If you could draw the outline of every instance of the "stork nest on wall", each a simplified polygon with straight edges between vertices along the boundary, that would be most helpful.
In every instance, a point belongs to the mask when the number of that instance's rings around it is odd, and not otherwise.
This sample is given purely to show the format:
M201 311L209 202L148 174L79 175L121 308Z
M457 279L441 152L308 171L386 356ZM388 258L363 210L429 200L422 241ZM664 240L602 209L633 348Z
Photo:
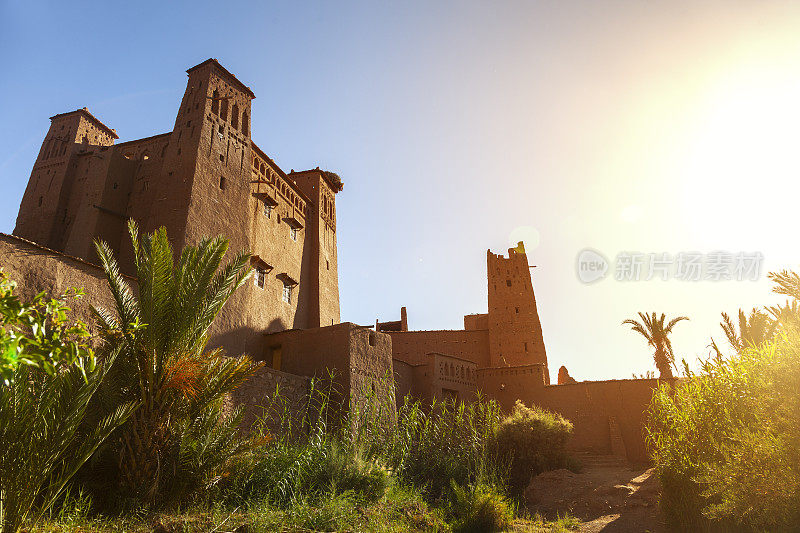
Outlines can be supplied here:
M337 173L330 171L322 171L323 176L335 187L337 191L341 191L343 188L343 182L341 178Z

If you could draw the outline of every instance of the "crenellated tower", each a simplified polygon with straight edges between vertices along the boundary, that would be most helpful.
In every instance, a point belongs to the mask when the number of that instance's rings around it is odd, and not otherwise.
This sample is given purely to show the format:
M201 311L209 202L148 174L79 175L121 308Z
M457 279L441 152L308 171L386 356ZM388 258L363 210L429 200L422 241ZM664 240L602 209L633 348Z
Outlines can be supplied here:
M187 70L188 80L163 157L161 175L154 185L158 192L154 196L154 202L140 205L132 210L131 216L146 223L148 231L165 225L176 248L196 243L204 236L223 235L231 238L231 250L251 249L247 232L243 230L243 214L247 212L250 193L250 130L251 102L255 97L254 93L214 59L209 59Z
M17 218L14 234L58 251L65 251L67 230L73 225L74 219L73 213L69 212L70 202L74 189L80 186L87 173L78 172L76 157L93 149L111 146L118 137L115 130L108 127L84 108L50 117L51 123L33 167Z
M543 364L545 380L549 383L546 352L528 262L523 243L516 247L508 250L508 258L487 251L489 354L490 366L497 367L536 364Z

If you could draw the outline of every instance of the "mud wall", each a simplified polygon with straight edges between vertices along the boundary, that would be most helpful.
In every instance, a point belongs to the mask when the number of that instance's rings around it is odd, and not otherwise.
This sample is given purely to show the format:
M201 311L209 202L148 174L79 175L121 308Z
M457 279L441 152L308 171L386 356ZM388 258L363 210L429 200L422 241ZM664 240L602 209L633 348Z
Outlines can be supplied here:
M570 445L573 449L602 454L610 454L620 451L618 440L620 436L628 459L635 462L645 462L649 460L645 444L645 433L646 411L653 394L660 381L656 379L630 379L592 382L581 382L573 384L547 386L531 392L530 402L559 413L570 420L574 426L574 434Z
M289 374L266 367L260 367L251 378L229 395L230 405L244 408L242 427L247 431L262 423L269 432L276 434L282 431L304 432L308 403L310 378Z

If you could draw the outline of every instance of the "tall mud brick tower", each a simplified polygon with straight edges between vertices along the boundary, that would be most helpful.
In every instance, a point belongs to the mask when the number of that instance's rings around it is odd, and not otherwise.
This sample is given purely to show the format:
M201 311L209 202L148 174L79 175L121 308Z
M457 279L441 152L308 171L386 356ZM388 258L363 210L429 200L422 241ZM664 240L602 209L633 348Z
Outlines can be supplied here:
M545 380L549 385L549 373L547 369L547 360L540 321L536 304L527 256L521 241L517 247L508 250L509 254L508 258L487 251L488 296L489 348L490 367L496 367L540 364L544 365Z
M97 210L87 209L89 203L102 204L100 198L109 194L100 181L105 178L100 173L90 172L88 166L78 163L77 154L90 146L105 147L111 146L118 137L115 131L105 126L84 108L76 111L59 114L50 118L51 124L34 165L21 205L14 234L52 249L83 257L91 241L71 234L70 230L76 223L89 227L94 232L99 223ZM75 202L75 194L86 188L91 188L94 194L88 194L85 202ZM99 163L105 166L126 166L120 158Z
M286 173L251 139L253 91L213 58L188 69L186 88L177 111L173 130L146 138L117 143L118 135L85 108L53 116L22 201L14 234L55 251L95 263L94 239L104 239L116 253L123 273L134 274L132 247L127 232L127 220L135 219L143 233L165 227L174 250L198 243L204 237L225 236L229 241L229 254L248 250L252 255L253 281L233 295L216 320L211 334L213 346L225 346L229 352L261 355L265 334L291 329L300 330L340 324L336 231L336 195L344 187L338 175L318 169Z

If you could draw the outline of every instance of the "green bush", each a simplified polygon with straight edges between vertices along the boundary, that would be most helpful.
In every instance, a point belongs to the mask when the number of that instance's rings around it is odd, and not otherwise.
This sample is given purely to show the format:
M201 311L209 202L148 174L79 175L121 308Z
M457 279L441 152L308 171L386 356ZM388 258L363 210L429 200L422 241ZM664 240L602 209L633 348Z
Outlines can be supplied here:
M772 321L765 324L766 314L754 310L749 319L740 311L739 333L729 319L721 323L736 353L726 358L714 343L716 357L703 363L701 371L695 374L685 368L686 378L674 388L665 385L656 390L648 412L648 443L662 486L662 508L668 521L674 526L684 530L800 531L800 347L799 315L800 277L795 272L784 272L769 275L776 285L775 292L792 297L793 301L784 306L768 309Z
M15 533L24 522L35 523L50 509L77 471L114 430L124 423L134 409L134 404L123 403L90 426L85 423L90 402L114 363L115 353L96 365L89 343L88 332L82 323L68 320L69 309L61 298L46 300L43 294L37 295L32 302L22 302L14 293L15 285L0 270L0 420L0 527L3 533Z
M685 382L674 389L663 386L656 392L649 410L648 424L651 452L663 486L662 505L669 522L684 528L697 528L718 525L722 527L777 531L789 530L800 523L800 359L800 344L795 336L784 335L778 342L750 349L728 359L719 358L706 362L700 375L690 374Z
M508 483L513 494L519 495L527 486L532 476L547 470L567 467L568 462L565 447L573 428L571 423L559 415L535 406L528 407L518 400L512 413L500 422L496 430L497 448L500 457L504 458L509 466Z
M497 487L487 484L481 483L471 486L463 487L451 480L450 494L449 513L453 520L453 533L490 533L508 530L514 517L514 505Z
M341 494L349 491L357 494L366 501L374 501L383 497L390 484L390 473L386 468L380 465L378 461L365 459L362 453L358 450L353 450L333 441L325 450L320 459L309 469L308 484L309 492Z

